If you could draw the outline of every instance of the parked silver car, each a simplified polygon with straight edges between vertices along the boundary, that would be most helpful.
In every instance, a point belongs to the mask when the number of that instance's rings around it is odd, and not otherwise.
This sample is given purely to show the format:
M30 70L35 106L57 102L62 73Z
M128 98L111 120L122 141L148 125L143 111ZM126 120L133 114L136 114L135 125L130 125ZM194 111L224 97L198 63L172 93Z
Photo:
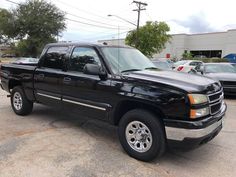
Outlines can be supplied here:
M223 87L225 95L236 95L236 66L234 66L230 63L207 63L202 66L200 70L203 75L220 81Z
M187 72L187 73L191 72L192 69L199 70L200 68L203 64L203 62L202 61L194 60L182 60L180 61L179 61L173 64L173 70L181 72Z
M14 61L10 63L16 64L31 65L37 65L37 64L39 60L38 58L30 58L20 57L22 58L18 58Z
M152 61L157 68L163 70L172 70L172 66L169 62L164 60L155 59L153 60Z

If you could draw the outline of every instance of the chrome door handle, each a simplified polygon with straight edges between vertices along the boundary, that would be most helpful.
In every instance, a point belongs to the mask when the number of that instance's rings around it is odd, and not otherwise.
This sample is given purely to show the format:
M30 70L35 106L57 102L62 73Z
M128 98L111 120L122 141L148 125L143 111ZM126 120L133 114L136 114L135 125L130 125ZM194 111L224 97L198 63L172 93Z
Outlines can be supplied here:
M44 74L39 74L38 77L38 79L44 79L45 75L44 77Z
M65 83L71 82L71 78L67 77L66 76L63 80L64 84Z

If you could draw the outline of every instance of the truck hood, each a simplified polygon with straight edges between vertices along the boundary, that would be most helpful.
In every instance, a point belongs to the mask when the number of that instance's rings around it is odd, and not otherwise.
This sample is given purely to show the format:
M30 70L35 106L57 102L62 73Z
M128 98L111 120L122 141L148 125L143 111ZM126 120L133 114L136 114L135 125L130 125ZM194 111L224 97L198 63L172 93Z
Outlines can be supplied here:
M212 91L207 88L215 83L217 83L217 81L210 78L199 75L189 74L180 72L170 71L151 71L146 70L142 71L139 71L130 73L126 76L129 78L144 80L168 85L179 88L180 89L190 93L193 92Z
M220 81L236 81L236 73L208 73L210 74L206 74L206 76L213 78Z

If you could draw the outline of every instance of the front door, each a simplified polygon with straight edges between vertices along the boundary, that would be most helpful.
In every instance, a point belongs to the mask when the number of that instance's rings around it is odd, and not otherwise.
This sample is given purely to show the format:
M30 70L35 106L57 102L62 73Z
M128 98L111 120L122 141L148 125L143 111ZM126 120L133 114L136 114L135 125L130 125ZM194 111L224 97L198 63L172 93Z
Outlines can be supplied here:
M62 98L64 106L69 108L70 111L77 113L80 117L80 115L92 117L92 118L105 119L107 118L107 114L110 108L109 102L110 98L109 90L107 93L105 89L109 89L110 84L110 80L103 81L96 75L83 74L83 70L84 66L88 63L92 64L96 64L101 66L101 61L95 49L91 47L75 47L72 52L69 63L68 70L65 74L63 80L63 93Z

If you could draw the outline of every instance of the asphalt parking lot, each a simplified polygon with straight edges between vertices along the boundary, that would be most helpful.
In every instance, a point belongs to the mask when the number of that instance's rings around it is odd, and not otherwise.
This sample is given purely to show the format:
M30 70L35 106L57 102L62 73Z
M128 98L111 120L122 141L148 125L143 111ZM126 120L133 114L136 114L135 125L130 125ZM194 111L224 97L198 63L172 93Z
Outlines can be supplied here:
M85 176L141 176L174 177L201 177L234 177L236 174L236 116L236 99L227 99L228 109L224 127L220 134L213 140L207 144L197 149L188 152L184 152L173 150L168 150L162 158L150 163L141 162L131 158L123 151L119 143L116 128L102 122L92 120L82 117L70 115L62 110L58 110L39 105L35 105L34 109L31 115L24 117L20 117L14 114L10 106L9 98L6 97L6 93L0 90L0 177L30 177L34 176L43 177L57 177L66 176L70 177Z

